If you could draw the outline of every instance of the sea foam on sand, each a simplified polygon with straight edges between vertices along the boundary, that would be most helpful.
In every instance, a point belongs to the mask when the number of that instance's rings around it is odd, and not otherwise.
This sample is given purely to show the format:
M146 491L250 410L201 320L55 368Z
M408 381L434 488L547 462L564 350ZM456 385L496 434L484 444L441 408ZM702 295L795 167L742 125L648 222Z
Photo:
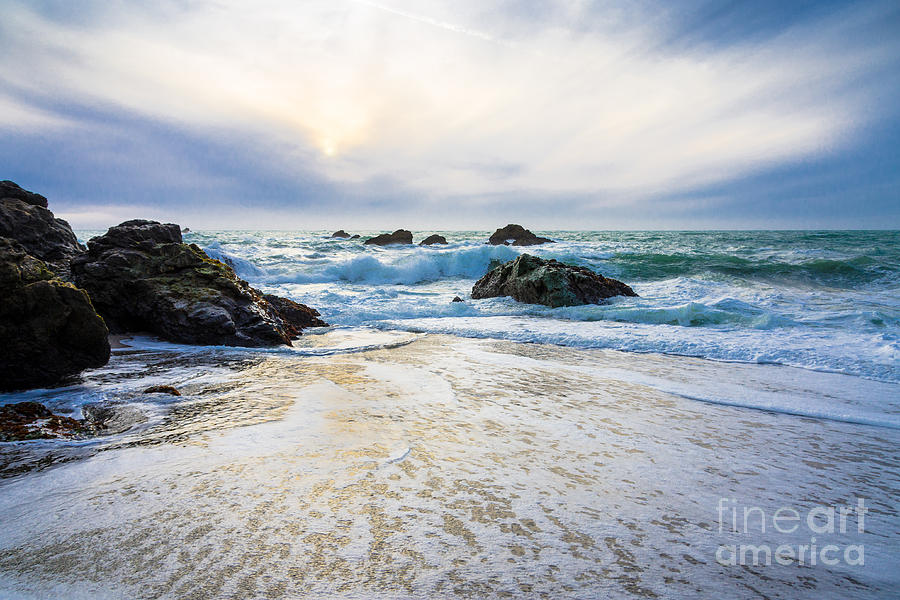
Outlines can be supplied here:
M840 378L782 367L718 363L696 359L428 335L376 348L368 331L359 351L326 355L243 351L229 363L220 350L209 349L225 374L193 378L178 363L178 348L118 351L111 368L132 373L134 387L144 384L135 366L154 361L153 377L182 376L183 401L167 406L162 422L109 443L89 457L0 481L0 597L177 597L208 598L655 597L883 597L899 586L896 493L900 472L900 430L864 423L881 418L862 403L868 386L886 385L852 378L858 387L844 386ZM726 507L753 507L768 516L787 506L804 514L817 507L854 505L861 497L869 509L863 529L813 535L804 524L791 534L757 527L732 532ZM819 546L864 546L865 564L727 565L716 559L722 545L809 545L811 534ZM790 413L783 404L823 413L819 419ZM726 404L750 404L779 404L776 412ZM349 350L345 331L336 344Z

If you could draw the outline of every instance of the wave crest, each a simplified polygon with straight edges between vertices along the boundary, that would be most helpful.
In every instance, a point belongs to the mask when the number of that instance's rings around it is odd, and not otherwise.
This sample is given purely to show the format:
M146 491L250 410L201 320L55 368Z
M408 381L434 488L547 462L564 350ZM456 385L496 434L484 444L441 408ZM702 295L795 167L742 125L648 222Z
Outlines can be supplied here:
M518 256L518 252L506 246L481 246L477 247L440 251L424 248L415 250L413 254L406 254L384 262L372 254L360 255L339 263L326 265L321 270L314 272L298 272L275 276L275 283L325 283L339 281L372 284L412 284L449 278L479 278L486 273L493 261L507 262Z

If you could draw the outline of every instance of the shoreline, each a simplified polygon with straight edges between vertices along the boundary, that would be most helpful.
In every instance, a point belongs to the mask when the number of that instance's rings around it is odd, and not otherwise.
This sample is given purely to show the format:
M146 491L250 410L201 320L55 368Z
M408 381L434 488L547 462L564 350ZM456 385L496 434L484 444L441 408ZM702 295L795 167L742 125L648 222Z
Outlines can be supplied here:
M404 597L567 594L573 597L711 594L725 585L777 595L789 589L794 597L821 597L841 592L874 599L898 583L882 565L898 556L879 534L899 525L885 486L900 470L900 431L696 402L636 380L650 375L688 381L729 377L760 389L791 383L772 380L764 366L728 363L426 334L403 346L321 356L220 351L119 350L106 371L87 373L122 393L162 379L178 384L186 397L169 405L159 421L109 444L91 457L0 481L0 511L21 525L0 537L0 591L36 598L39 590L69 596L75 580L97 597L149 596L175 592L200 598L227 595L366 597ZM866 567L727 567L716 562L716 547L727 542L808 544L808 536L721 535L716 531L717 503L722 496L772 512L782 505L806 507L841 504L852 496L864 497L872 508L864 535L818 536L844 544L865 543ZM218 369L200 376L206 362Z

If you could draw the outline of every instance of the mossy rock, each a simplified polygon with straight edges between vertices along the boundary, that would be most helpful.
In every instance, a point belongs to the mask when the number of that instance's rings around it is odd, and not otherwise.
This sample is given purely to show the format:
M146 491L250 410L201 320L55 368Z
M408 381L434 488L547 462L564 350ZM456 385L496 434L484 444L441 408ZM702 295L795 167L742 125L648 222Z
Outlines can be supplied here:
M7 238L0 238L0 371L0 390L6 391L56 385L88 368L103 366L108 362L110 351L107 328L85 291L57 278L44 262L28 254L21 245Z
M631 288L620 281L608 278L583 267L564 264L554 260L547 260L528 254L523 254L514 260L493 268L474 285L471 296L474 299L509 296L520 302L538 304L554 307L595 304L614 296L638 296Z
M136 220L111 228L108 233L88 241L88 252L72 261L72 271L75 281L89 291L96 306L114 332L149 332L171 341L193 344L249 346L267 346L287 344L300 333L300 328L295 326L264 298L263 294L238 277L230 266L209 257L196 244L183 244L179 225Z

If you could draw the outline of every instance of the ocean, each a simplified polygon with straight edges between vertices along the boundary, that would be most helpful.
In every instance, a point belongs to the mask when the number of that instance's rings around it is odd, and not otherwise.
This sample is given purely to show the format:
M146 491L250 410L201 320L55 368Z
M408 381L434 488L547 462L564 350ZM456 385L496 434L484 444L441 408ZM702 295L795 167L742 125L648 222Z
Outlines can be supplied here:
M485 245L488 232L415 232L414 240L442 233L449 245L375 247L328 237L331 232L203 231L184 235L258 288L314 306L332 327L309 330L291 347L265 349L187 346L138 335L123 339L107 366L85 372L81 382L61 388L0 395L0 403L34 400L75 418L87 404L113 405L123 414L121 431L86 440L43 440L0 444L0 598L138 598L702 598L887 598L900 589L900 514L900 231L540 232L558 243L525 248ZM640 296L597 305L553 309L501 299L471 300L471 285L492 266L525 252L587 267L629 284ZM182 397L141 394L158 383L177 386ZM799 514L795 528L780 529L786 510ZM82 240L103 232L77 232Z
M329 239L327 232L223 232L189 233L186 239L203 247L212 257L230 260L241 277L266 291L297 299L320 310L328 322L339 327L368 327L383 330L436 333L534 343L689 356L721 361L784 365L900 384L900 231L542 232L558 243L524 248L485 245L489 232L440 232L451 242L446 246L364 246L360 240ZM474 283L495 262L506 262L524 252L583 266L630 284L641 297L612 299L608 304L557 308L523 304L504 298L473 301L467 298ZM885 425L900 427L898 393L892 398L878 399L884 406L860 408L859 418ZM844 406L832 408L823 399L807 409L814 415L853 417ZM786 398L783 405L766 398L767 409L803 410ZM416 242L434 232L422 231L414 234ZM451 303L458 294L466 303ZM760 399L741 399L751 406Z

